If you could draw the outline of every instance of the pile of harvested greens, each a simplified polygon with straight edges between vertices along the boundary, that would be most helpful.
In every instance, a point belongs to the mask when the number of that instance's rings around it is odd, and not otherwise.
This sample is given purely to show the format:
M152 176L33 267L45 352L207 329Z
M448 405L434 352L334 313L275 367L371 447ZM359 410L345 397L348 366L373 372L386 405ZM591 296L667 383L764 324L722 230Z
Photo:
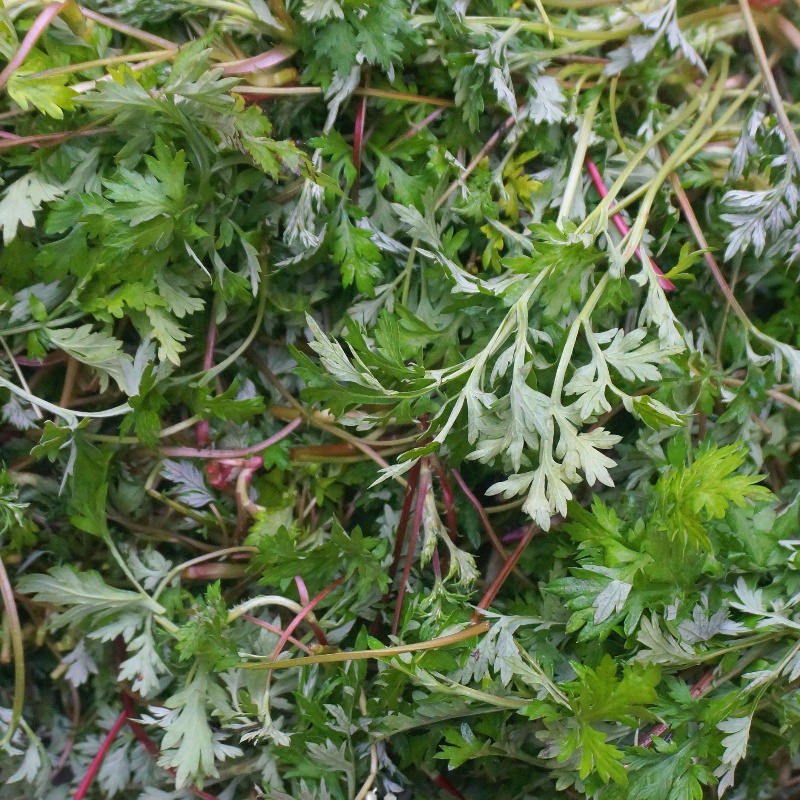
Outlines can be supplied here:
M800 297L800 139L800 4L763 0L138 0L5 0L0 15L0 461L0 798L9 799L401 800L410 798L660 800L794 797L800 783Z

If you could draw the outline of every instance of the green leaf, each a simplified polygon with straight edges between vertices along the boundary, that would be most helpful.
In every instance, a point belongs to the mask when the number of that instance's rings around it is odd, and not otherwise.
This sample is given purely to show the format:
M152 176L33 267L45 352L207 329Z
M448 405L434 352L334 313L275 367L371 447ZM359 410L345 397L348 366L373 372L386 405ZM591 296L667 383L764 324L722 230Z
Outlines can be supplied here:
M169 147L159 138L155 144L155 157L148 155L144 157L149 173L143 174L121 167L119 171L119 179L104 181L108 198L115 203L114 212L119 218L128 222L132 226L137 226L156 217L176 215L182 211L186 199L187 189L184 182L187 165L185 153L181 150L172 155Z
M251 561L252 569L263 583L285 585L297 575L302 576L306 583L318 590L331 583L336 576L342 574L348 579L357 574L357 579L354 588L360 598L377 589L384 591L388 586L388 578L382 566L382 559L386 552L386 543L364 536L357 526L349 536L337 522L333 525L328 539L312 548L302 546L284 526L273 534L259 532L259 516L247 541L259 548L259 552Z
M89 443L82 436L75 436L75 453L69 505L72 514L71 521L76 527L93 535L103 538L108 536L106 516L106 499L108 488L108 466L113 452L110 447L98 448Z
M604 782L611 780L624 786L627 782L627 773L621 761L624 756L620 750L607 742L604 734L587 725L581 725L581 756L579 768L579 775L585 779L595 770Z
M221 586L218 580L206 590L205 597L193 612L192 618L177 631L177 648L181 662L195 657L211 671L221 672L231 667L239 661L238 649L236 643L227 632L227 607L221 596Z
M745 453L737 444L718 448L711 446L697 455L691 465L670 471L659 480L656 489L659 500L658 510L662 514L665 528L673 538L683 536L688 542L698 546L709 547L709 542L703 523L708 520L722 519L730 505L743 507L749 502L768 498L770 494L766 488L757 485L764 477L736 473L744 463Z
M244 423L256 416L263 415L266 410L264 398L260 396L243 399L237 399L239 388L238 383L234 382L224 393L212 397L207 387L198 388L197 413L224 421L229 421L238 424Z
M442 732L447 745L441 745L439 750L434 757L438 759L447 760L449 769L456 769L466 762L473 759L495 755L502 751L494 748L490 742L476 736L467 724L463 723L459 729L447 728Z
M79 623L94 617L98 620L106 620L112 615L124 612L133 612L139 614L149 611L162 614L165 610L159 604L148 600L138 593L114 588L106 584L96 571L80 572L69 566L52 567L49 573L23 576L16 585L20 592L34 595L34 600L62 607L67 606L67 610L59 613L52 619L52 624L59 628Z
M27 110L31 105L44 114L59 120L63 119L65 111L71 111L75 108L73 100L76 96L76 92L65 85L69 80L69 76L65 74L42 77L27 77L50 68L55 65L39 51L34 50L22 66L11 74L6 88L10 96L23 110Z
M44 328L43 331L53 346L66 352L77 360L92 367L100 373L102 390L107 386L109 376L113 378L123 391L135 395L139 389L133 382L133 359L122 350L122 343L107 333L93 331L91 325L84 325L78 328Z
M341 270L343 286L347 287L354 283L359 291L368 294L373 292L376 280L381 277L380 260L380 251L372 240L372 235L370 231L351 224L346 214L342 212L334 232L334 242L333 255Z
M208 720L207 707L225 704L224 692L213 681L205 670L199 669L192 680L181 690L172 695L165 703L167 708L176 710L177 714L168 726L161 743L162 753L158 762L161 767L170 767L176 769L175 786L180 790L190 783L202 785L204 777L211 776L215 777L219 774L215 765L214 742L213 733Z
M643 707L657 700L655 689L660 680L660 670L654 665L633 664L624 666L621 679L617 680L617 666L612 657L606 653L596 670L574 661L572 665L580 681L573 684L574 708L578 718L587 723L613 720L632 726L637 725L637 719L649 719L653 716Z
M16 236L19 226L32 227L37 223L33 212L39 211L44 203L54 201L63 195L65 190L63 186L51 182L35 171L29 171L9 186L0 202L0 227L3 232L4 244L8 245Z

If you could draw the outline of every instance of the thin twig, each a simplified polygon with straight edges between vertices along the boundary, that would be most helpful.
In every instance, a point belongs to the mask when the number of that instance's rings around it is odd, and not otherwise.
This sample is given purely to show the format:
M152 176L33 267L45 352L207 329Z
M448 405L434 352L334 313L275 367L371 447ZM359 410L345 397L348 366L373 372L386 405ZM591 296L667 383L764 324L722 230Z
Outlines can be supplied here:
M668 176L685 217L699 245L704 252L704 258L714 278L728 303L748 330L755 330L755 327L729 287L720 268L711 252L703 231L697 219L687 195L676 173L673 172ZM666 159L669 155L665 147L660 145L662 157Z
M14 55L0 74L0 89L4 88L12 76L23 63L39 39L52 22L67 6L69 2L50 3L42 10L34 21Z
M769 60L758 32L758 28L752 13L748 0L739 0L743 20L764 82L782 131L794 153L796 164L800 169L800 141L790 120L787 113L770 65Z
M126 722L128 716L127 712L123 710L104 739L92 761L74 796L74 800L82 800L85 796L107 753L117 735Z
M404 141L414 136L429 125L444 113L445 108L439 107L413 126L407 131L399 137L393 141L385 148L385 152L391 151Z
M488 609L494 599L529 543L539 531L538 527L532 524L528 529L511 555L485 592L472 616L473 623L480 618L480 610L484 610Z
M509 561L510 555L501 541L488 517L486 510L468 486L458 470L451 468L451 472L459 486L475 509L480 519L486 533L492 545L500 557L504 565ZM526 585L531 585L531 580L520 571L515 565L513 569L514 574Z
M21 626L11 584L3 561L0 556L0 593L7 617L14 661L14 693L11 714L6 732L0 741L0 751L12 740L23 713L25 697L25 671L24 650Z
M172 447L158 448L159 454L167 457L212 459L229 459L242 458L260 453L288 436L303 423L303 419L298 417L272 436L260 443L246 448L236 449L223 449L217 450L199 449L187 447Z
M420 469L416 497L416 506L407 548L405 563L398 590L391 631L393 635L397 634L399 627L405 593L410 576L415 551L421 527L425 498L430 480L430 472L426 469Z
M463 186L468 177L477 167L483 159L501 140L515 124L516 119L513 115L508 117L500 127L493 133L460 175L448 188L437 201L434 207L435 211L439 209L459 187Z
M105 26L112 29L143 42L154 45L162 49L169 50L176 50L180 47L174 42L126 24L85 7L79 6L80 11L87 18L100 23Z
M446 647L486 633L490 627L489 622L482 622L468 627L456 633L426 641L413 644L359 651L325 653L312 656L278 661L259 662L257 661L237 663L236 667L241 669L270 670L300 667L323 663L332 663L379 658L389 658L407 653L412 653Z

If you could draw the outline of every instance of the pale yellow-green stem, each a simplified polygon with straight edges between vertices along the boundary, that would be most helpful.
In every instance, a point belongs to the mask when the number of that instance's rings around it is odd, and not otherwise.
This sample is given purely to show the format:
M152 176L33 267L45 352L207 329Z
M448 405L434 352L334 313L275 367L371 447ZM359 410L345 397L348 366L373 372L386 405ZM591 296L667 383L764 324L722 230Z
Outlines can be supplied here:
M254 553L259 552L257 548L249 546L236 546L218 550L211 553L205 554L189 560L178 565L168 572L159 584L153 596L154 602L160 595L179 574L189 567L225 556L237 553Z
M11 713L6 732L0 741L0 751L4 748L11 740L21 720L24 706L25 692L25 672L24 649L21 627L11 584L3 561L0 557L0 592L8 622L8 629L11 641L11 646L14 662L14 692Z
M599 102L600 94L598 93L591 100L582 119L575 152L564 191L556 222L557 226L562 229L565 221L569 216L584 168L584 163L592 130L592 126Z
M412 653L449 646L480 635L488 631L490 627L489 623L484 622L469 627L459 632L425 642L415 644L361 651L327 653L316 655L276 661L254 662L240 662L236 667L243 669L270 670L309 666L314 664L331 663L378 658L390 658L408 653Z

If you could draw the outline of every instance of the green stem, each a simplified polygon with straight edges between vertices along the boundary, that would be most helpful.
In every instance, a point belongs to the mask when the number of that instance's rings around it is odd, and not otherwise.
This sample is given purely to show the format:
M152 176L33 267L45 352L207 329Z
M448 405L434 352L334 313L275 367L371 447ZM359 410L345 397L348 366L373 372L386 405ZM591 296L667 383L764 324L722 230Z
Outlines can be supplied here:
M0 386L23 398L30 404L50 412L65 420L69 427L74 428L78 426L78 418L91 418L95 419L112 417L124 415L132 410L128 403L103 411L93 412L80 412L60 407L34 395L17 386L0 375Z
M636 153L632 155L617 179L609 188L607 194L578 228L579 233L591 229L593 223L609 215L612 202L615 206L615 213L619 210L621 203L615 203L616 196L642 160L648 156L654 146L679 127L687 120L693 116L703 99L703 90L712 84L715 72L711 72L698 93L681 112L676 115L668 124L663 127L643 146Z
M153 58L168 58L179 52L175 49L166 49L137 53L125 54L53 68L24 76L23 80L40 79L59 75L76 73L98 67L130 62L143 61Z
M611 276L606 271L601 278L594 290L579 314L572 323L559 362L550 398L556 403L560 404L566 372L569 365L580 328L588 321L604 290Z
M128 437L86 433L85 438L94 441L123 445L136 445L140 444L140 440L136 437ZM159 438L165 438L192 427L203 418L198 415L194 415L186 420L161 430L158 435Z
M708 124L721 98L728 72L729 57L725 54L722 58L722 64L717 84L705 107L690 130L650 182L649 187L630 232L626 237L627 241L622 256L623 262L627 262L634 254L640 243L647 222L650 209L660 189L671 173L680 164L689 157L688 153L697 142L695 138Z
M9 623L9 629L14 662L14 692L11 715L6 732L0 742L1 751L11 740L21 720L25 698L25 672L24 649L21 626L17 609L8 575L1 557L0 558L0 593Z
M569 216L580 181L582 174L590 137L592 132L592 126L599 102L600 94L598 93L592 99L583 117L574 155L558 214L556 225L563 230L564 222Z
M769 60L758 32L758 28L747 0L739 0L741 12L750 41L775 112L782 130L792 150L798 166L800 167L800 141L788 116L773 74Z
M305 610L302 605L282 596L274 595L270 595L253 598L230 611L227 617L227 624L231 623L243 615L255 609L270 605L278 605L292 611L296 614L302 614ZM316 621L312 613L307 613L307 618L312 621Z
M250 546L236 546L228 548L221 549L189 560L180 564L169 571L156 588L152 599L156 601L163 591L167 588L174 578L186 569L195 565L219 558L226 555L237 553L256 553L258 549Z
M254 662L241 662L235 666L241 669L270 670L309 666L315 664L342 662L378 658L389 658L400 655L444 647L478 636L489 630L489 624L484 622L467 628L457 633L416 644L374 649L373 650L329 653L276 661ZM512 707L517 708L521 706L516 704ZM527 701L520 704L526 705Z
M225 11L242 17L252 21L259 21L259 18L253 10L245 5L227 0L192 0L192 5L201 6L213 10Z
M418 240L416 238L412 241L403 277L403 284L402 299L401 303L403 307L407 307L408 299L409 295L411 278Z
M579 30L552 26L544 23L523 20L518 17L466 16L462 22L468 27L482 27L506 28L517 25L519 30L563 39L582 40L600 43L624 39L641 27L638 22L625 28L606 31L590 30ZM416 15L411 17L409 21L412 26L419 27L426 25L438 25L435 15Z
M191 381L199 379L199 385L203 386L209 383L232 364L236 362L239 358L250 346L260 330L266 308L267 292L267 284L266 275L262 277L258 307L255 321L249 334L239 347L230 355L211 369L191 376L181 382Z
M158 604L146 591L135 577L117 548L110 537L110 533L106 532L102 537L113 557L125 575L146 602L147 606L157 614L163 614L166 610Z
M10 328L0 330L0 336L11 336L38 330L46 326L52 328L64 326L81 319L85 316L84 313L76 313L57 319L41 322L33 322Z

